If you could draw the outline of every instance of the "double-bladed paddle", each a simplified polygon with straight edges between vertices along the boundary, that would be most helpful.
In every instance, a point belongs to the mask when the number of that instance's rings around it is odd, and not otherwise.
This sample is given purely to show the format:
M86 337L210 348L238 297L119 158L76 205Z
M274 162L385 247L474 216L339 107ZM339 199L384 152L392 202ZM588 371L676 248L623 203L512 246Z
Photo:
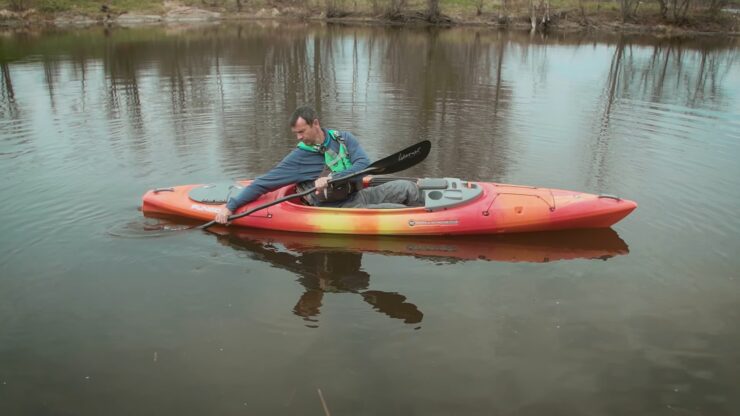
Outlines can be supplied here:
M431 144L427 139L412 146L406 148L389 156L379 160L362 170L342 177L329 180L327 184L341 183L356 177L371 174L389 174L401 171L409 168L419 163L425 159L429 153L431 148ZM251 214L258 211L291 199L297 198L311 193L316 191L316 186L299 193L288 195L238 214L229 216L228 220L231 221ZM199 227L204 230L217 223L213 220Z

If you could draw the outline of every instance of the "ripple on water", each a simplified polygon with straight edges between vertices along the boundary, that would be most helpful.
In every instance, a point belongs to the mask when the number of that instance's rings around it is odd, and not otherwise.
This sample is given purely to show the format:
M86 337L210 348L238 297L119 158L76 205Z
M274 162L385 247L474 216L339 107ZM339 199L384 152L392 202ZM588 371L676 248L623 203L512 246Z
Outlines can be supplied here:
M135 239L169 237L178 235L178 232L194 229L194 224L175 223L164 219L154 218L141 218L126 222L114 224L106 229L105 233L110 236L118 238Z
M34 144L32 141L33 132L31 126L27 122L20 120L12 120L8 122L0 122L0 159L14 159L30 153L34 151Z

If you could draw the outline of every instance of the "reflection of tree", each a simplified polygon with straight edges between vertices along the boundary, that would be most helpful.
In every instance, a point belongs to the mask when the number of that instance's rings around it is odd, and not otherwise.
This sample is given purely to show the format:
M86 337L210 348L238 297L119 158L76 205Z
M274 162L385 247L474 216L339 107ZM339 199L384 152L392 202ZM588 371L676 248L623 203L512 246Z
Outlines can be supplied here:
M2 72L2 84L4 96L8 101L14 101L15 97L10 71L8 64L4 62L0 62L0 68Z
M298 104L309 103L321 108L324 126L352 130L369 146L373 157L388 154L421 139L432 139L435 149L427 162L408 174L443 175L492 180L504 176L513 154L518 120L512 106L518 75L512 69L518 49L536 65L545 60L543 54L554 45L580 45L584 37L552 37L483 30L383 28L257 23L239 26L221 26L184 30L155 28L110 31L106 38L97 30L75 37L57 36L35 40L22 52L44 56L45 91L53 101L60 82L56 65L73 56L83 92L101 62L106 88L102 93L109 120L124 119L126 128L134 128L134 138L145 137L149 95L161 95L165 105L155 110L172 129L177 156L215 154L226 175L251 177L270 168L295 144L284 121ZM693 107L708 103L719 109L726 99L718 86L737 58L731 41L658 41L632 37L614 38L589 35L589 43L619 44L609 74L596 129L600 143L605 144L621 94L649 102L676 102ZM3 72L3 89L8 101L17 90L6 63ZM538 54L530 54L527 49L535 48ZM548 71L544 65L537 71Z
M82 110L84 111L86 107L87 89L88 62L85 56L81 56L78 54L72 55L71 62L73 67L73 71L76 77L80 82L80 91L79 96L82 101Z
M9 66L6 62L0 62L0 69L2 76L2 96L0 97L6 105L0 106L0 110L7 107L9 119L14 119L18 117L19 113L15 97L15 93Z
M698 43L695 44L680 40L662 40L653 45L651 54L630 53L630 60L625 60L620 71L610 70L609 78L618 77L623 87L623 92L633 98L656 103L672 100L689 107L710 103L719 106L725 98L717 87L734 65L738 58L732 49L724 49L722 45ZM633 39L621 38L616 47L634 46ZM669 86L671 97L664 97L665 86Z
M321 62L321 54L322 46L318 36L314 35L313 50L313 82L314 86L313 103L314 107L321 115L322 111L321 100L322 102L321 85L323 81L321 75L322 71ZM332 43L328 43L329 48ZM325 78L329 80L334 78Z
M414 304L406 302L406 297L397 293L374 290L368 290L370 275L362 269L362 253L330 250L309 250L297 253L281 250L271 244L251 239L246 234L227 234L218 236L220 242L235 249L248 252L249 256L256 260L267 262L273 266L298 274L298 281L305 289L295 306L292 312L315 324L308 325L314 327L321 308L324 295L328 293L357 293L375 310L392 318L399 319L409 324L419 324L424 316Z
M591 161L589 168L588 177L597 180L596 189L601 191L604 187L603 178L608 176L606 170L607 170L609 137L608 133L611 114L617 93L623 61L625 45L623 41L623 37L620 37L615 49L610 66L605 93L604 104L604 109L600 121L600 126L598 134L595 141L591 147Z
M138 149L142 149L147 143L141 102L138 71L140 71L141 50L126 43L111 43L106 50L103 61L104 66L110 75L106 77L107 87L107 96L106 100L110 119L117 119L122 116L128 118L127 126L131 126L132 132L128 136L132 141L132 145ZM121 102L125 104L121 109Z
M609 143L612 138L612 121L621 97L628 97L633 105L647 105L651 110L641 122L650 124L653 129L662 125L674 125L675 121L664 123L658 122L661 117L681 117L663 111L663 105L674 103L691 108L700 106L721 108L725 98L718 85L722 83L722 79L735 64L737 56L732 49L721 48L714 44L688 44L682 40L669 40L659 41L653 45L651 53L643 53L643 49L636 48L638 39L629 38L623 35L617 39L606 79L604 92L600 98L602 111L595 140L590 145L589 177L596 180L596 189L602 190L608 187L603 181L608 177L609 153ZM666 90L670 92L669 96L664 95Z
M44 79L47 90L49 96L50 106L53 111L56 107L55 102L55 96L56 76L58 73L58 61L50 59L49 57L44 57L42 63L44 71Z
M434 142L436 151L429 157L436 169L447 175L478 178L501 177L506 168L506 160L498 155L506 154L508 134L500 134L507 126L511 90L502 74L506 52L506 34L477 31L454 31L431 28L424 31L413 31L392 29L388 36L381 38L383 44L376 53L382 56L384 78L403 95L403 103L413 103L414 109L397 108L397 103L390 103L388 116L392 117L392 111L413 111L417 138L429 138ZM462 167L458 160L463 157L471 162ZM495 161L491 160L492 155L497 155ZM462 138L475 138L470 140L459 140ZM416 137L407 139L413 141Z

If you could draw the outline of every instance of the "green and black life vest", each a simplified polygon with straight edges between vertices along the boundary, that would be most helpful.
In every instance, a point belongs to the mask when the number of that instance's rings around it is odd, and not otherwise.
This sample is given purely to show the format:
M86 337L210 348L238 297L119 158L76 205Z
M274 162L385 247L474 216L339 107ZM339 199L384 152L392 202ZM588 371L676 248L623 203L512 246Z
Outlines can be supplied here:
M301 141L298 143L297 147L303 150L324 154L325 166L320 176L327 176L334 173L342 172L352 167L352 163L349 154L345 141L336 130L327 130L327 139L320 145L308 145ZM325 202L332 202L341 201L346 199L359 187L352 181L347 182L332 184L322 194L318 194L311 193L303 197L304 201L310 205L315 206L319 205ZM297 185L297 191L306 190L314 186L314 181L307 181ZM331 140L336 141L339 145L339 153L332 150L330 146Z
M352 165L346 145L343 139L336 130L327 130L328 136L324 144L318 145L308 145L303 142L299 142L297 147L304 150L319 153L323 153L326 167L333 173L337 173L349 169ZM333 140L339 143L339 153L332 150L328 144L328 140Z

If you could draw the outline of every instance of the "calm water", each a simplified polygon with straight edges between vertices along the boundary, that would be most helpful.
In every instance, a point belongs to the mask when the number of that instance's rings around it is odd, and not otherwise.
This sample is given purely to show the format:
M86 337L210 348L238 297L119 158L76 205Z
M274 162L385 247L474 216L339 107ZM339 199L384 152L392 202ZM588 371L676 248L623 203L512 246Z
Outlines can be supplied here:
M735 415L740 413L740 218L740 50L737 39L664 40L614 36L534 36L477 29L441 30L264 24L222 27L99 29L44 33L3 33L0 39L0 197L0 415L170 415L325 414L324 405L332 414L663 415ZM639 201L639 209L612 230L468 239L387 239L292 235L239 230L211 234L141 216L140 195L155 187L253 177L267 170L295 145L284 121L301 102L318 106L325 126L354 131L374 160L425 138L434 143L430 158L405 174L515 183L615 194Z

